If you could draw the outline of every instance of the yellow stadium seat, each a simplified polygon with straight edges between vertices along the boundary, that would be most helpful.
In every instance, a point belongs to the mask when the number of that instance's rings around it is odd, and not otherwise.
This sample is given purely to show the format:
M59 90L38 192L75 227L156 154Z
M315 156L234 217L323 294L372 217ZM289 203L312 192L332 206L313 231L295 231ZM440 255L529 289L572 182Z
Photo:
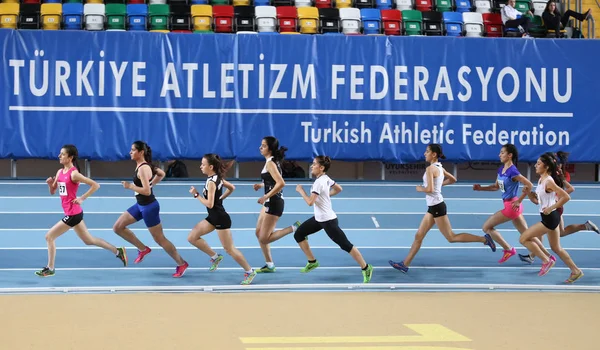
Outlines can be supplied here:
M352 8L352 0L336 0L336 8L340 9L343 8Z
M45 3L41 5L41 10L40 12L42 24L42 29L47 30L58 30L60 29L62 13L62 3Z
M314 34L318 33L319 13L317 7L301 7L297 9L300 26L300 33L305 34Z
M301 33L295 32L282 32L279 34L299 34Z
M233 6L249 6L251 5L251 1L249 0L233 0Z
M5 3L14 3L19 4L19 0L3 0L0 2Z
M150 30L150 32L166 33L170 33L170 30L166 30L162 29L164 30Z
M210 5L191 5L191 13L193 24L193 28L194 32L211 32L213 19L212 6Z
M104 4L104 1L102 0L85 0L84 2L87 4Z
M19 9L20 5L17 3L0 3L0 28L16 29L17 25L17 18L19 14Z

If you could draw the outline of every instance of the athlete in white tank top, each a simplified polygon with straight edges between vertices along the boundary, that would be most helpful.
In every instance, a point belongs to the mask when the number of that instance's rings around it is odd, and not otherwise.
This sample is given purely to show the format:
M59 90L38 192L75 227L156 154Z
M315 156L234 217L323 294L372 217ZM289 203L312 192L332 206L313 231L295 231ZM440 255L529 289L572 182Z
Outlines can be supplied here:
M420 249L422 242L426 235L433 226L437 225L439 230L450 243L473 243L477 242L489 246L494 253L496 250L496 246L491 236L487 234L484 236L478 236L468 233L453 233L451 225L446 210L446 206L441 191L443 185L448 185L456 182L456 178L444 170L438 159L445 159L440 144L430 144L427 148L424 154L426 162L430 164L427 168L423 180L423 185L417 186L416 191L425 193L428 209L423 218L420 226L415 236L415 239L405 259L398 262L390 260L388 262L392 267L402 272L407 273L410 265Z

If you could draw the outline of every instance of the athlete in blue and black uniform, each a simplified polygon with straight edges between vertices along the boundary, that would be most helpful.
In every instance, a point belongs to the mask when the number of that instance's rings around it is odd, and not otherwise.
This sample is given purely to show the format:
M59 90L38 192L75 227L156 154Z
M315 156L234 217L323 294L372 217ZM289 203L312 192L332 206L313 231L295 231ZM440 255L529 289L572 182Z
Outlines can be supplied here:
M263 206L258 218L256 228L256 234L264 256L265 257L266 265L256 271L258 273L275 272L275 266L270 251L269 244L295 231L295 229L301 225L299 221L290 226L278 231L274 231L276 225L284 210L283 190L285 183L282 176L282 172L280 163L284 158L287 147L279 147L279 141L274 137L268 136L262 139L260 149L261 155L265 156L266 162L261 174L262 183L254 185L253 189L257 192L260 188L264 188L264 194L257 202Z
M151 149L144 141L136 141L132 144L130 155L132 160L136 161L136 167L133 178L133 184L126 181L122 181L123 187L134 191L137 203L130 207L119 218L115 223L113 227L114 232L130 243L137 247L139 252L138 256L134 262L139 263L143 260L145 256L151 252L150 248L141 242L127 226L128 226L142 219L155 240L178 264L176 271L173 277L182 277L188 267L188 263L182 259L175 247L164 235L160 217L160 206L153 193L153 187L164 178L165 174L160 168L155 167L152 163L152 158Z

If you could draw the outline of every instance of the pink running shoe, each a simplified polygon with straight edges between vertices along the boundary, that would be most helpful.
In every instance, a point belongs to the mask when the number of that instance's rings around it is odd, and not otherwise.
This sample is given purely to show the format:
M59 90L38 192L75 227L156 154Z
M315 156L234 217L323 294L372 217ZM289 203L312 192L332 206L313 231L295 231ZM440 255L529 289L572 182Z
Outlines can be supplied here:
M189 265L186 261L183 265L177 266L176 271L173 275L174 278L179 278L183 276L186 270L189 266Z
M144 257L152 251L149 247L145 247L147 248L143 251L139 251L138 249L138 255L134 262L136 264L141 263L144 258Z
M513 247L511 250L505 250L504 249L502 258L498 261L499 263L503 263L509 259L513 256L517 254L516 248Z
M539 276L543 276L548 273L551 268L555 265L556 261L556 260L553 256L549 259L548 263L543 263L540 271L538 275Z

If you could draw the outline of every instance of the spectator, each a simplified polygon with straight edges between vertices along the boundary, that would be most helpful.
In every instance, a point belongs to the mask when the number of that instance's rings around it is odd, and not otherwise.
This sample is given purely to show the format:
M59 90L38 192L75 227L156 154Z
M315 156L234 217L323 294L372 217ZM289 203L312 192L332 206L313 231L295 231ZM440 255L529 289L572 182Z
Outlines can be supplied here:
M182 161L176 160L171 160L166 163L168 163L168 167L166 171L166 177L182 178L186 178L188 177L188 173L186 165Z
M548 1L545 9L542 15L545 27L549 30L555 30L555 37L559 38L561 29L565 28L570 18L572 17L580 21L583 21L589 19L591 11L590 9L584 14L578 13L571 10L567 10L562 16L556 7L556 4L554 0Z
M534 16L533 15L530 10L523 14L514 8L516 0L508 0L507 4L502 8L501 13L502 20L506 29L511 28L518 28L521 33L523 34L522 37L530 37L529 34L530 18L524 15Z

